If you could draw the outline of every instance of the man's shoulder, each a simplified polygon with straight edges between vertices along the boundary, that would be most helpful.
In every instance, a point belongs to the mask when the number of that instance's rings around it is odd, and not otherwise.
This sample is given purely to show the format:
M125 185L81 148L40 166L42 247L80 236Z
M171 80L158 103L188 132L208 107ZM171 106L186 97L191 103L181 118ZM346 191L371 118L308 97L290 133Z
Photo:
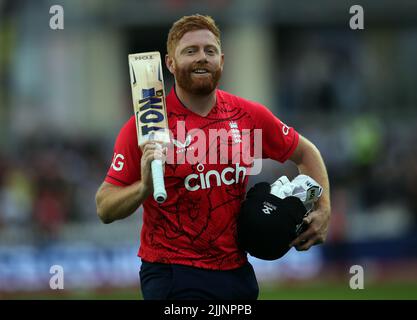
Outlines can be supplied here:
M231 93L223 90L217 89L218 94L223 100L228 102L237 104L244 108L249 107L266 107L261 104L261 103L250 100Z
M252 114L261 112L267 110L267 107L260 103L244 98L223 90L218 89L217 92L219 96L220 96L222 100L236 107L239 107Z
M119 135L129 135L136 134L136 130L135 117L133 114L123 125L120 130Z

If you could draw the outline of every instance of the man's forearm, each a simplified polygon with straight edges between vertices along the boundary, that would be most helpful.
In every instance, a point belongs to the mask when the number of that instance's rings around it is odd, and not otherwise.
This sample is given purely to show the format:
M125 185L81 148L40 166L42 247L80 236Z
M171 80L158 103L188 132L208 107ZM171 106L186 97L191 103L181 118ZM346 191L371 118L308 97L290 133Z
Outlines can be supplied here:
M108 223L128 217L140 206L150 193L150 190L145 189L141 181L138 181L129 186L123 187L111 186L108 184L101 187L97 193L96 198L97 212L100 218L104 223Z
M294 246L298 250L308 250L311 246L325 242L329 225L331 210L330 200L329 181L326 168L322 157L319 151L315 145L300 135L299 143L293 154L290 158L297 166L301 174L304 174L309 176L316 180L322 187L323 191L321 196L316 204L316 208L307 216L303 220L308 224L308 228L295 239L291 242L290 246Z
M298 165L298 168L301 174L304 174L309 176L316 180L322 187L323 191L322 195L317 203L318 207L324 209L330 213L330 200L329 181L327 171L324 162L320 153L318 149L312 144L311 144L309 152L304 152L302 159Z

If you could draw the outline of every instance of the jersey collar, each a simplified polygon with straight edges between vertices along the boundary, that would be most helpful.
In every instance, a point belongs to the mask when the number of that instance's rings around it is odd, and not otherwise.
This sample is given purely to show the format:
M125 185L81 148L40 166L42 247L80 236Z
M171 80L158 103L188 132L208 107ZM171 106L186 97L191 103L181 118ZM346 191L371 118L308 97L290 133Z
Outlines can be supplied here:
M214 115L218 113L217 111L220 98L221 100L220 94L218 89L216 87L216 103L210 111L206 116L202 116L192 111L186 107L178 97L176 92L175 85L174 83L167 97L167 106L172 107L183 112L186 112L192 115L202 118L214 118L212 117L218 118Z

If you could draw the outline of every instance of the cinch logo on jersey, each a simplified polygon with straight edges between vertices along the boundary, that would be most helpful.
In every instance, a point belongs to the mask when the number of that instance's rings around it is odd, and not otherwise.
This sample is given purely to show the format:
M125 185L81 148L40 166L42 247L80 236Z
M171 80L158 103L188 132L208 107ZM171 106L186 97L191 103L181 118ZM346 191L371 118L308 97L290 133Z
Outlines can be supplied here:
M235 167L225 167L220 173L216 170L210 170L204 174L204 165L200 163L197 167L197 170L201 173L197 174L191 174L186 177L184 181L185 186L188 191L196 191L200 189L207 189L212 187L212 183L214 182L214 185L219 187L223 184L228 185L234 184L243 183L246 175L246 167L239 166L239 163L235 164Z

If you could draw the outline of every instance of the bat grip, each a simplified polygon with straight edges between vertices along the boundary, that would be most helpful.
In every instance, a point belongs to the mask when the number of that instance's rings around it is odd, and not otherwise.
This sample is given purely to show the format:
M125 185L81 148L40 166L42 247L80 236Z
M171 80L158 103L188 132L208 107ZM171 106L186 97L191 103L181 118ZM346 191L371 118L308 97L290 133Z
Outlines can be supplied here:
M152 176L154 193L153 194L155 201L159 203L163 203L167 198L167 194L165 188L163 173L162 160L158 159L154 159L151 163Z

